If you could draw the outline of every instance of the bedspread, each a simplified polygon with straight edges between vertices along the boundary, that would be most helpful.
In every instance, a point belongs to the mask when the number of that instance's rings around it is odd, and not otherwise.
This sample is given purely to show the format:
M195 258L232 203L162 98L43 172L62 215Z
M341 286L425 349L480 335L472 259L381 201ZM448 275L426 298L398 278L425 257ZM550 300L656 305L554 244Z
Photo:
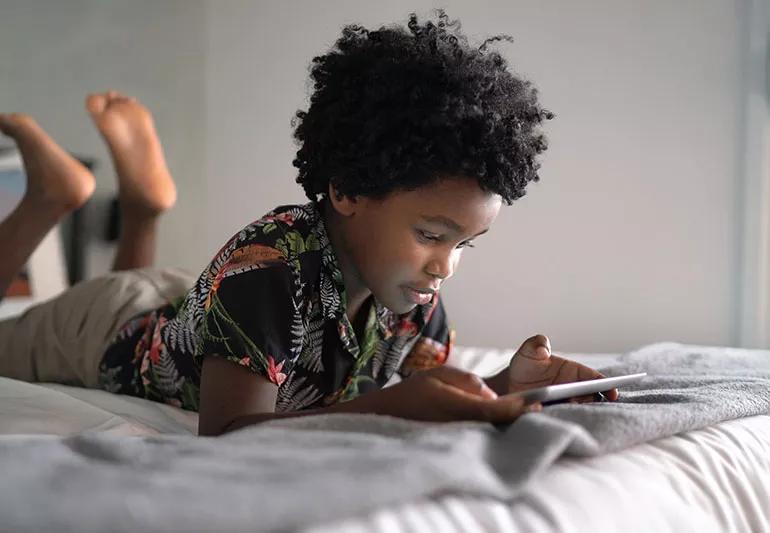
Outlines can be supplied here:
M625 355L607 374L644 371L651 373L644 381L623 391L620 402L612 404L556 405L520 418L517 422L505 428L476 423L429 424L373 415L334 415L278 420L216 438L167 435L136 437L91 432L74 436L10 436L0 439L0 517L8 530L105 531L132 531L140 528L156 531L221 531L288 530L438 494L452 493L514 501L534 478L544 475L559 457L595 455L737 417L770 413L770 358L768 352L660 343ZM89 513L79 512L87 500Z

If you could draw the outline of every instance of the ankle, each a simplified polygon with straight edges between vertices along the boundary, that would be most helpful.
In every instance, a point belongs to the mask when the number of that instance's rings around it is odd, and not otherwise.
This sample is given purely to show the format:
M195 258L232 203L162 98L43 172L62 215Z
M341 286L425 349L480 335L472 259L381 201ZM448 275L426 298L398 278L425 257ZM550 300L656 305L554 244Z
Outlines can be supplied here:
M121 220L120 234L116 254L113 265L113 270L125 270L152 266L154 261L157 237L157 216L145 216L131 212L128 217Z
M120 216L123 225L146 226L156 225L164 211L157 210L143 203L127 201L121 198L118 203L120 212Z
M41 222L44 222L52 225L58 223L58 221L71 212L73 208L53 199L47 198L41 196L25 195L14 210L20 214L32 216L39 218Z
M167 206L158 204L141 197L135 197L135 195L125 194L121 193L119 199L120 212L122 217L139 221L152 220L156 220L164 213L169 210L172 204Z

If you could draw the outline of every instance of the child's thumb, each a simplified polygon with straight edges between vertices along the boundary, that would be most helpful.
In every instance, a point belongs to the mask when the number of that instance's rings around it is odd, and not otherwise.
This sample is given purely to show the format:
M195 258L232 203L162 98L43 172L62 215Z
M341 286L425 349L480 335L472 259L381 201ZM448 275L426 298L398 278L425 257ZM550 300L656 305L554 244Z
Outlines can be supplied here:
M551 354L551 347L549 339L545 335L539 334L527 339L521 346L516 354L532 359L536 359L540 360L549 358Z

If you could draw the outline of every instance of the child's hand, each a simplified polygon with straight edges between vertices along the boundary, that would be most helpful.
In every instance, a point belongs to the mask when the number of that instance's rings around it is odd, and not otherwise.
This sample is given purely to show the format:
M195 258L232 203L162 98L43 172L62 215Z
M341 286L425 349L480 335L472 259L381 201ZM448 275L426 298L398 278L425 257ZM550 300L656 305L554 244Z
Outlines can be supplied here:
M551 354L549 339L543 335L536 335L526 340L513 357L510 362L508 370L508 392L512 393L534 388L607 377L599 372L577 362L559 357ZM613 401L617 400L619 395L616 388L603 393L607 399ZM585 402L594 401L593 394L574 398L570 401Z
M526 412L539 411L542 407L539 402L525 404L523 398L513 397L498 397L478 375L448 366L441 366L427 370L414 372L409 378L395 385L378 391L381 396L378 400L387 405L387 409L379 412L404 418L427 421L449 421L470 420L497 423L510 423Z

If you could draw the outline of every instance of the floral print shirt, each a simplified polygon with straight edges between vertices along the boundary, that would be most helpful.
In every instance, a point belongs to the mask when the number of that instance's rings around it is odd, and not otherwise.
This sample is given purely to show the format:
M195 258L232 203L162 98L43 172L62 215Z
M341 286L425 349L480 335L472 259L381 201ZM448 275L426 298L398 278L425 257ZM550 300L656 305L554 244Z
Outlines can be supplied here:
M201 367L204 357L222 357L269 379L278 386L276 413L320 407L351 399L367 391L383 387L397 373L404 378L414 371L439 366L446 361L454 339L438 294L427 304L418 306L405 315L396 315L371 297L361 312L369 312L362 337L358 339L345 312L346 296L342 274L325 229L320 204L314 202L304 205L281 206L241 230L222 247L185 296L160 308L145 312L127 322L109 345L100 364L100 384L105 390L151 399L197 412L199 404Z

